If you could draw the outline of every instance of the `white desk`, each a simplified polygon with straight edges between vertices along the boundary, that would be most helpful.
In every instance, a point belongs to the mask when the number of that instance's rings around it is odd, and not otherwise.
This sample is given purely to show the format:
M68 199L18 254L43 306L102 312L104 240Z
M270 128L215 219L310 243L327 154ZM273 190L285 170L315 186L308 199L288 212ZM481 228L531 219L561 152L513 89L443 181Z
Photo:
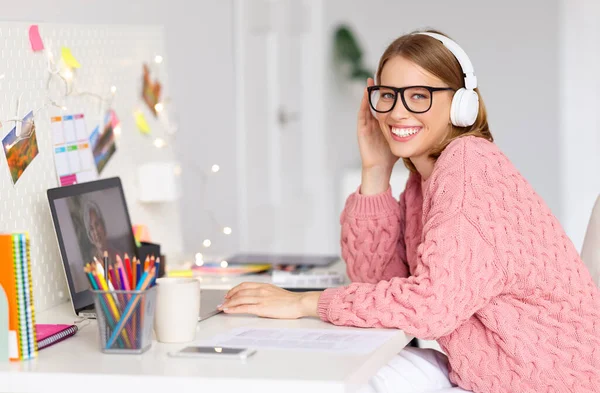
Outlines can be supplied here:
M97 324L93 321L73 337L39 352L39 357L33 361L23 362L0 363L0 392L46 392L83 391L87 393L98 392L143 391L176 392L283 392L287 393L304 392L351 392L364 383L406 345L412 339L400 331L384 345L373 352L365 355L355 355L261 349L245 363L231 360L182 359L168 357L167 352L179 349L185 345L153 343L152 348L142 355L126 355L104 354L99 350ZM207 339L228 329L244 326L275 328L279 327L296 328L345 329L310 318L295 320L274 320L248 316L237 316L220 314L197 324L197 340ZM37 315L37 323L72 323L75 318L69 302Z

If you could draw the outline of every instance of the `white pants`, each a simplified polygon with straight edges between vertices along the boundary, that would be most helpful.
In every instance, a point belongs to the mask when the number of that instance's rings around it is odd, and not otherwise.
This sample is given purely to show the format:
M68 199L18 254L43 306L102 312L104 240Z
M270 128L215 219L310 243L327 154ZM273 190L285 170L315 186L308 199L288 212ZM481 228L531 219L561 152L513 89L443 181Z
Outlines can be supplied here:
M371 378L368 384L359 389L359 393L427 393L431 392L444 393L451 393L468 392L450 383L448 375L447 357L442 353L433 349L406 347L387 364L378 371L376 375Z

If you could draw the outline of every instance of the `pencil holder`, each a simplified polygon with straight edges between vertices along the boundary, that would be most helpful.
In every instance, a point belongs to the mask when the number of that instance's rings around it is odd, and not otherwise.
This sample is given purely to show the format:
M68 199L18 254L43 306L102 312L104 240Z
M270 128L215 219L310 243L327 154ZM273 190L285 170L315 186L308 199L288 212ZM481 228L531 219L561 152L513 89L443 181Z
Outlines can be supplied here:
M156 286L142 291L128 291L124 290L104 291L93 291L95 305L100 338L100 348L103 353L140 354L151 348L154 316L156 303Z

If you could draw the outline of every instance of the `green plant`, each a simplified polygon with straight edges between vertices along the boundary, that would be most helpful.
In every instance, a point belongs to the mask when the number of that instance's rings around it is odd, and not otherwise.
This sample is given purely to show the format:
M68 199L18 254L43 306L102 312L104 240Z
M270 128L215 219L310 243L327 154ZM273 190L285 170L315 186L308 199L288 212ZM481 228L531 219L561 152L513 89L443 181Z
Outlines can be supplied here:
M340 25L335 29L334 36L334 58L337 64L348 74L347 76L352 80L365 80L369 77L373 77L373 71L366 68L363 64L363 53L354 33L350 27L346 25Z

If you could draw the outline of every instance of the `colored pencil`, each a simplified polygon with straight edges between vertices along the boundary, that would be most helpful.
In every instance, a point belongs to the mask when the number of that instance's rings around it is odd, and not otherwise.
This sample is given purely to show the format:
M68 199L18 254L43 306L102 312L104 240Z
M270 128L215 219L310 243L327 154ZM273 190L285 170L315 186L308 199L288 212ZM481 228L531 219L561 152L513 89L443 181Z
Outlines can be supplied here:
M130 290L129 280L128 280L126 272L121 259L118 255L117 258L117 267L119 274L119 275L121 282L121 289L126 290Z
M120 290L129 290L128 285L126 278L126 275L122 267L116 267L115 270L118 273L117 276L119 280L120 286Z
M115 275L115 271L113 267L109 265L108 268L108 277L111 283L113 284L114 288L118 290L119 288L117 280Z
M107 348L111 347L127 322L130 318L135 310L136 305L138 304L143 294L136 294L128 303L120 319L112 333L107 343ZM143 291L147 289L155 272L154 268L149 272L145 272L141 278L141 280L136 288L136 291Z
M156 267L154 280L153 280L152 284L154 285L156 281L159 277L160 263L160 257L157 257L155 267Z
M132 273L132 268L130 259L127 253L125 253L124 258L124 262L125 270L127 275L129 286L129 288L133 288ZM117 258L120 259L120 257Z
M108 293L107 292L106 297L114 318L116 322L120 319L120 315L119 310L116 303L116 299L113 298L112 294ZM96 275L99 280L102 290L108 292L108 285L103 276L101 275ZM127 346L131 348L131 344L129 340L128 335L126 331L123 332L123 337ZM114 344L114 340L111 345ZM107 348L111 348L108 345Z
M135 288L137 285L137 268L136 257L134 256L132 260L132 273L131 288Z
M137 259L136 262L136 283L135 287L137 287L140 282L140 278L143 272L142 271L142 267L141 263L139 259Z
M104 251L103 256L103 261L104 265L103 265L105 277L104 277L108 282L108 276L107 278L108 270L107 272L108 264L108 252L106 251Z
M118 321L119 315L118 308L112 296L111 295L107 295L107 301L110 308L110 310L114 318L115 317ZM96 279L100 284L100 290L108 292L108 289L107 284L102 275L98 274L94 271L92 271L92 273Z
M103 267L96 257L94 257L95 266L92 266L92 269L100 275L104 277L106 277L107 273L105 272ZM115 289L110 280L106 280L108 281L109 288L111 291Z
M100 302L105 317L111 329L113 329L115 322L113 318L103 297L98 293L99 299L99 304ZM93 269L90 264L87 264L84 269L87 275L91 285L94 290L99 290L99 285L97 281L94 277L91 271ZM124 347L123 340L119 336L118 341L119 346L122 348Z

